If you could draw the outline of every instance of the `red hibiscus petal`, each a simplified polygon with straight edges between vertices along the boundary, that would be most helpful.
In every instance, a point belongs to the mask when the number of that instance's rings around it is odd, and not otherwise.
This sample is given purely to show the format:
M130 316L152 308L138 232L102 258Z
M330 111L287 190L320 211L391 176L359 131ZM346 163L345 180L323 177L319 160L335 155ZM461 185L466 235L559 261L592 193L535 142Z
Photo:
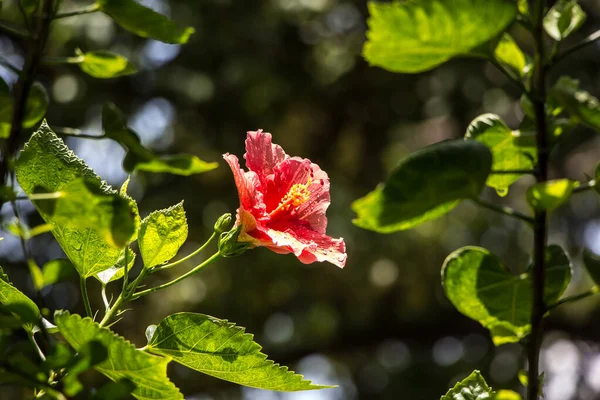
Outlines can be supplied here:
M272 137L270 133L261 131L260 128L257 132L251 131L247 132L247 138L245 142L246 150L244 157L246 161L246 165L248 169L255 172L263 185L268 180L268 176L273 174L273 169L280 163L289 157L280 146L272 143Z
M258 178L253 171L245 172L240 168L239 161L237 157L226 152L223 157L229 165L233 173L236 187L237 188L241 207L247 210L250 210L254 208L264 208L264 204L262 204L262 194L255 189L258 184Z

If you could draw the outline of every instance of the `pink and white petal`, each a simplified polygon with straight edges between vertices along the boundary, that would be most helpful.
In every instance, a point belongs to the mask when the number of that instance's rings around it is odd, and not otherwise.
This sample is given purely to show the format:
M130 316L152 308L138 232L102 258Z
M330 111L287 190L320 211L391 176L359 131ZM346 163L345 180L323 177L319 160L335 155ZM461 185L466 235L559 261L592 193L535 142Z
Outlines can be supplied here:
M246 161L246 165L249 170L256 172L261 183L267 182L268 176L273 174L273 168L284 160L289 157L280 146L272 143L272 137L270 133L260 130L247 132L247 138L245 142L246 150L244 157Z
M326 211L330 204L330 184L328 176L317 164L312 163L311 167L313 174L311 184L308 188L309 194L309 200L299 206L297 213L298 218L307 221L310 225L312 229L320 233L325 233L327 225Z
M251 172L244 172L240 167L238 158L234 155L227 153L223 155L223 157L230 167L233 173L235 184L238 192L241 208L248 210L255 208L261 208L262 202L262 194L255 189L259 183L255 173Z

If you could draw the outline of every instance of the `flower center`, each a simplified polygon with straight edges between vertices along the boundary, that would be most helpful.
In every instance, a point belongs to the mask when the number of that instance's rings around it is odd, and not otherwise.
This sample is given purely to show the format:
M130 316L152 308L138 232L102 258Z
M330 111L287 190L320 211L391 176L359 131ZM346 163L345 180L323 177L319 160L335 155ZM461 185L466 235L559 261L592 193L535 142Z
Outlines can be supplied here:
M272 211L269 215L272 218L278 215L283 212L290 211L294 211L298 207L310 199L310 193L308 189L313 180L309 177L307 183L303 184L294 184L283 198L277 208Z

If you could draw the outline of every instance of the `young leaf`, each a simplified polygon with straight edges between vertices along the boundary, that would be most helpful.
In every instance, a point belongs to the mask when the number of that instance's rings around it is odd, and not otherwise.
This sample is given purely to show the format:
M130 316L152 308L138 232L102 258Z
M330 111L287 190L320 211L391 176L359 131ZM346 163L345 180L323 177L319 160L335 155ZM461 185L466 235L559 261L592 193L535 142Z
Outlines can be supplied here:
M136 69L132 66L126 58L115 53L100 50L100 51L88 52L84 53L79 50L77 54L82 61L78 64L81 70L90 76L101 79L115 78L136 73Z
M19 309L17 313L25 320L28 322L32 322L39 319L41 315L40 311L36 304L28 297L14 286L10 281L8 277L0 266L0 304L7 306L12 306L16 305ZM33 324L28 323L24 325L25 329L30 330L33 328Z
M412 228L428 220L437 218L452 209L460 200L478 196L486 181L491 170L492 155L486 146L476 141L448 140L422 149L410 155L399 163L385 183L351 205L359 217L352 222L360 227L382 233L389 233Z
M482 247L462 247L447 257L442 268L442 283L448 298L459 311L468 317L479 322L491 332L495 345L520 341L530 332L530 321L532 290L531 278L529 272L516 276L510 272L495 255ZM571 279L571 266L569 258L559 246L551 245L546 248L546 278L545 297L548 304L556 302L566 288Z
M266 355L260 352L261 346L253 341L253 335L245 333L245 329L227 321L201 314L189 313L179 313L167 317L160 322L147 347L150 352L170 357L175 361L190 368L214 377L246 386L269 390L286 391L296 391L329 388L330 386L315 385L287 368L268 360Z
M533 136L524 136L518 131L512 131L504 122L500 117L494 114L483 114L472 121L467 130L465 138L476 140L486 145L491 150L493 157L492 170L526 170L533 169L536 160L535 139ZM508 192L508 188L523 175L521 174L492 174L485 184L496 189L497 193L501 196L505 196Z
M43 286L51 285L65 280L74 275L75 271L73 264L68 259L60 258L58 259L50 260L42 267Z
M503 34L494 51L494 57L498 62L506 67L515 78L522 78L525 76L528 64L527 58L520 48L511 36L507 33Z
M168 261L174 257L187 238L188 234L188 227L184 209L183 208L183 201L167 209L159 210L153 212L141 222L139 234L139 245L144 265L147 268L162 264Z
M597 98L593 97L589 92L579 89L579 81L569 77L563 76L557 82L553 88L549 92L549 98L561 106L574 118L579 122L584 124L599 132L600 130L600 104Z
M151 151L143 146L137 133L127 127L125 118L121 111L112 103L107 103L103 106L102 117L102 123L105 136L109 137L123 146L126 150L127 154L123 161L123 166L126 171L133 172L137 170L158 173L168 173L186 176L202 173L215 169L218 165L216 162L208 163L201 160L196 156L184 154L160 157L156 155Z
M501 390L496 393L496 395L491 399L494 400L522 400L522 396L517 393L513 391L509 390Z
M156 12L151 9L140 4L134 0L98 0L97 3L100 7L100 10L109 16L118 24L125 29L141 37L150 38L167 43L178 44L184 44L195 31L193 27L182 27L175 23L165 16Z
M493 400L495 393L487 384L485 380L482 376L479 371L476 370L463 380L458 383L443 396L442 396L440 400Z
M473 49L493 39L506 29L513 21L518 10L513 2L504 0L423 0L418 2L368 2L369 13L367 39L363 52L365 59L371 64L393 72L416 73L427 71L457 56L466 55Z
M566 179L558 179L536 184L530 187L527 192L527 200L534 210L541 211L551 211L557 208L566 202L570 197L574 188L579 184L577 182Z
M590 250L584 248L583 256L583 260L585 268L596 285L600 285L600 256L599 256Z
M136 349L131 343L106 328L102 328L89 318L82 318L78 315L67 312L56 312L55 321L61 333L65 339L75 350L80 351L89 341L98 341L107 348L109 358L94 367L94 368L115 382L125 378L134 383L136 388L131 395L139 399L162 399L169 400L183 399L182 395L167 377L166 370L169 359L152 355Z
M23 190L29 195L39 191L50 193L66 190L67 196L54 200L39 200L34 203L47 223L52 224L54 228L52 232L80 275L87 278L114 265L123 251L121 249L128 239L135 237L136 223L134 212L131 208L129 200L122 197L104 182L80 159L74 155L44 122L26 145L16 164L16 176ZM103 206L96 209L83 204L76 197L70 196L68 189L82 189L80 193L87 199L102 202ZM100 225L87 225L82 215L87 219ZM59 216L56 222L52 212L57 212ZM85 181L85 189L80 183ZM84 208L79 210L77 204ZM69 205L70 198L74 203Z
M578 29L584 22L586 18L586 14L579 5L577 0L559 0L548 12L543 21L544 28L548 35L557 41L561 41Z

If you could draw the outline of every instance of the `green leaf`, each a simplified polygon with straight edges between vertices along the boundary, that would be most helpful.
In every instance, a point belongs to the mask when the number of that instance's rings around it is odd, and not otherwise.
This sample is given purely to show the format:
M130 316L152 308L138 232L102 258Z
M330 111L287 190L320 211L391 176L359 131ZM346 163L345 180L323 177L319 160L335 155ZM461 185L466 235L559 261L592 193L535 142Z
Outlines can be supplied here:
M27 105L25 115L23 119L23 128L32 128L44 117L49 103L48 96L43 85L35 81L31 88L27 101ZM10 128L12 120L13 108L13 100L8 85L0 77L0 138L8 138L10 132Z
M8 277L0 266L0 304L7 306L16 306L20 309L15 311L26 321L31 322L34 320L38 320L41 316L40 310L34 302L11 283ZM34 326L29 323L24 325L24 329L31 330Z
M506 67L514 77L519 78L525 77L528 66L528 62L527 58L520 48L511 36L507 33L503 34L494 51L494 58L502 65Z
M438 217L448 212L462 199L477 197L485 184L492 167L492 155L486 146L476 141L448 140L425 148L413 153L399 163L385 183L351 205L359 217L352 222L360 227L382 233L389 233L414 227L424 222Z
M442 396L440 400L490 400L494 399L495 392L489 387L479 371L476 370L463 380L458 383L443 396Z
M76 52L81 61L78 65L83 72L93 77L103 79L114 78L137 73L136 69L129 62L125 57L112 52L100 50L102 51L98 51L82 53L81 51Z
M125 256L125 251L123 251L116 264L105 270L98 273L94 277L104 284L120 279L124 276ZM127 248L127 257L128 271L131 271L132 267L134 266L136 254L129 248Z
M98 341L92 340L85 344L80 348L73 364L69 366L67 374L62 381L65 394L69 396L74 396L83 390L84 388L83 384L78 379L78 375L107 359L108 355L106 347Z
M568 179L558 179L536 184L530 187L527 192L527 200L534 210L541 211L552 211L568 201L574 189L579 183Z
M145 268L148 268L165 263L174 257L180 248L186 241L188 234L188 227L185 213L182 201L176 205L166 209L154 211L143 220L140 227L139 236L139 246Z
M548 12L543 21L544 28L548 35L557 41L561 41L580 28L585 21L586 17L585 13L579 5L577 0L559 0Z
M502 0L424 0L401 2L368 2L369 14L367 40L363 52L365 59L372 65L381 67L392 72L417 73L429 70L457 56L469 55L471 50L493 39L506 29L513 21L518 10L513 2Z
M597 98L593 97L589 92L579 89L579 81L569 77L563 76L557 82L553 88L549 92L549 97L561 106L578 122L586 125L597 131L600 131L600 104Z
M504 122L500 117L494 114L483 114L472 121L467 130L465 138L469 139L473 139L484 144L491 150L493 157L492 170L530 170L534 168L536 157L535 136L522 135L520 131L512 131ZM489 186L494 188L500 196L505 196L508 192L508 188L524 174L491 174L486 183Z
M148 345L148 351L170 357L175 361L190 368L214 377L246 386L269 390L286 391L296 391L329 388L330 386L315 385L287 368L266 359L266 355L260 352L261 346L253 341L253 335L245 333L245 329L227 321L201 314L189 313L178 313L163 319L156 329Z
M23 190L29 196L37 192L51 193L65 191L66 195L55 200L41 200L33 202L45 221L53 226L53 234L81 276L87 278L114 265L122 253L121 249L129 238L135 237L136 221L134 213L128 200L121 196L97 176L82 160L75 156L44 122L26 145L16 164L16 176ZM73 194L80 193L83 197L103 206L95 209L83 203ZM94 225L88 224L79 216L83 216L89 221L94 221ZM55 221L54 212L59 216ZM78 210L78 205L84 209Z
M118 24L125 29L141 37L153 39L167 43L178 44L184 44L195 31L193 27L182 27L177 24L165 16L156 12L151 9L140 4L134 0L97 0L100 10L112 18Z
M517 2L519 13L525 16L528 16L529 14L529 5L528 0L517 0Z
M123 166L125 170L130 172L137 171L144 171L158 173L168 173L186 176L202 173L215 169L218 165L216 162L208 163L201 160L196 156L184 154L159 157L142 145L139 136L132 130L127 127L125 117L119 109L112 103L107 103L103 106L102 117L103 128L105 136L116 141L126 149L127 154L123 161Z
M92 400L123 400L128 399L130 394L135 390L135 385L130 381L126 379L122 379L116 382L110 382L102 386L93 396Z
M522 400L522 396L517 393L513 391L509 390L501 390L496 393L495 397L493 397L493 400Z
M600 285L600 256L591 251L587 249L584 249L583 254L583 259L584 265L586 269L593 281L596 285Z
M108 359L95 366L94 368L115 382L125 378L136 384L136 389L132 392L133 396L139 399L166 399L170 400L183 399L182 395L167 377L166 370L169 359L152 355L140 350L120 336L106 328L102 328L88 317L83 319L77 314L72 315L68 312L56 312L55 317L56 323L61 333L65 339L75 350L80 351L89 341L97 341L106 347L108 354Z
M531 278L529 272L514 276L503 264L500 259L484 248L468 246L457 250L448 256L442 268L442 283L447 296L456 308L464 315L479 322L490 331L495 344L500 345L506 343L517 342L527 336L530 330L530 321L532 290ZM559 246L551 245L546 248L546 276L545 299L548 304L553 304L559 299L570 281L571 275L571 266L569 258Z
M67 259L60 258L48 261L42 268L43 286L51 285L65 280L73 276L76 271L72 263Z

